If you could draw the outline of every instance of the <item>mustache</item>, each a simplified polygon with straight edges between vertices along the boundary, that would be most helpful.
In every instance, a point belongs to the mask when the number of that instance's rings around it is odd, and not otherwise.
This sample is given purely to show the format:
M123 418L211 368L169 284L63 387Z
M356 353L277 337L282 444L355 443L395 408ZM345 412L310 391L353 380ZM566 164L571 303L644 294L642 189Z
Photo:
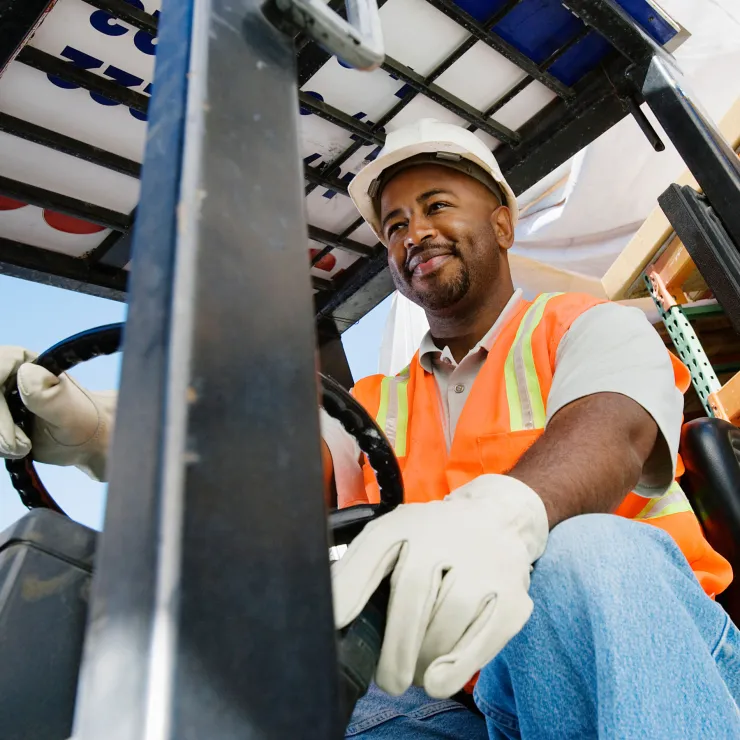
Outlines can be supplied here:
M435 257L443 255L457 255L457 250L454 242L436 241L438 242L426 242L421 246L412 248L408 250L405 264L406 273L411 274L418 265Z

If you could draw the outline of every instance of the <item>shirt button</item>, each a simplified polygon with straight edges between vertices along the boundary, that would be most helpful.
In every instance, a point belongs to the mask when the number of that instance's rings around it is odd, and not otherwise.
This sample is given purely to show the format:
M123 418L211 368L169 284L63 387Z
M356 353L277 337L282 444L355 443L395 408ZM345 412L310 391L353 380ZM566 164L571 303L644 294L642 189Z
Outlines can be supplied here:
M457 384L455 387L455 392L459 394L460 393L464 392L465 388L465 385L463 384Z

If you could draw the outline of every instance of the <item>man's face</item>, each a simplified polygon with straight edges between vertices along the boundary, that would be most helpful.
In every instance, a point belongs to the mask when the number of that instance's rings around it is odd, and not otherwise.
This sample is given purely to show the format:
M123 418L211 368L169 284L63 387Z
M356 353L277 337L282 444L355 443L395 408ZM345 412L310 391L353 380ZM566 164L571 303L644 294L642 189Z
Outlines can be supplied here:
M490 291L499 274L502 258L501 248L509 248L513 235L509 212L483 184L463 173L437 164L422 164L402 171L387 184L381 195L380 212L383 240L388 249L389 267L398 291L426 310L437 311L453 308L464 297L474 300L485 291Z

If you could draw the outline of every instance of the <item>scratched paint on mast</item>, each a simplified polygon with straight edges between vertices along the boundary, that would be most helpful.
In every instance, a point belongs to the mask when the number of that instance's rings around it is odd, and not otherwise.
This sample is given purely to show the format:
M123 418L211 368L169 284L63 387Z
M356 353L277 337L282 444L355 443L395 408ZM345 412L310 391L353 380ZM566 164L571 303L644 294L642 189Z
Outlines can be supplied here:
M525 73L483 41L471 42L465 52L440 75L434 72L444 60L470 38L468 31L424 0L388 0L380 10L387 56L423 78L434 75L434 85L481 113L526 77ZM145 114L15 61L0 79L0 111L137 162L142 160L147 125ZM30 46L146 96L151 95L156 37L117 19L80 0L59 0L30 40ZM379 154L378 141L367 141L316 114L307 106L299 107L299 134L304 165L341 183L341 189L319 185L305 198L309 224L370 246L377 242L366 224L349 231L357 221L357 213L343 191L359 169ZM382 68L369 73L356 72L327 54L324 62L302 86L302 92L371 128L395 110L379 133L388 132L425 116L467 126L460 115L414 90L396 75ZM9 136L0 136L0 174L128 214L135 208L139 191L138 180L64 154ZM0 211L0 236L77 257L101 243L110 232L74 227L62 220L44 218L43 209L31 206ZM495 27L514 47L540 61L575 22L556 0L523 0L515 14ZM535 80L492 116L492 120L515 131L553 99L555 93ZM603 48L580 43L558 62L557 77L569 84L599 63ZM664 43L672 32L644 0L618 0L638 17L653 36ZM314 275L325 278L338 276L358 259L353 253L335 248L331 257L312 269ZM481 22L503 6L505 0L456 0L458 5ZM158 17L161 0L126 0L130 5ZM495 137L477 131L481 139L493 150L500 144ZM324 244L309 240L305 250L323 250ZM343 153L354 144L357 150L345 159Z

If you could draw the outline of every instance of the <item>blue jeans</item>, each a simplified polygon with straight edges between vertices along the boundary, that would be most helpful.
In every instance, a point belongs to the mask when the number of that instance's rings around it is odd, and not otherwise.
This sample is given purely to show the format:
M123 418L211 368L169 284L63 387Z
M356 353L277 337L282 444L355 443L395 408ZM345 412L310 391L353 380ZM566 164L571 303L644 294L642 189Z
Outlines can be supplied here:
M685 558L669 535L654 527L610 515L585 515L565 521L553 529L546 551L533 570L530 592L535 605L531 618L519 634L482 671L473 696L482 716L454 700L433 700L417 687L398 697L390 697L374 686L357 706L346 735L357 740L494 740L513 739L560 740L592 738L623 740L646 738L727 740L740 738L740 633L722 608L704 595Z

